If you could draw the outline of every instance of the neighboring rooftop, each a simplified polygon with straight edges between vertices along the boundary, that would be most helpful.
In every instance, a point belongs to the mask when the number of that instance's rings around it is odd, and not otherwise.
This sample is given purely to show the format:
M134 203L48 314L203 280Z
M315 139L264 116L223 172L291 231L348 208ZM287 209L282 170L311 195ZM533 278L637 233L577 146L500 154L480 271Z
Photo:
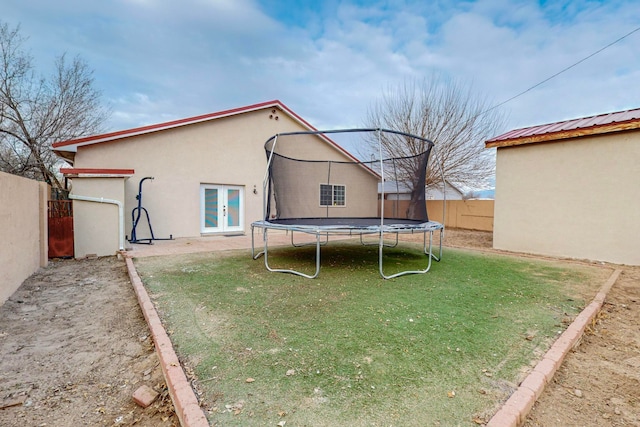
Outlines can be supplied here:
M530 127L513 130L485 141L486 148L511 146L542 142L555 141L636 129L640 129L640 108L629 110L598 115Z

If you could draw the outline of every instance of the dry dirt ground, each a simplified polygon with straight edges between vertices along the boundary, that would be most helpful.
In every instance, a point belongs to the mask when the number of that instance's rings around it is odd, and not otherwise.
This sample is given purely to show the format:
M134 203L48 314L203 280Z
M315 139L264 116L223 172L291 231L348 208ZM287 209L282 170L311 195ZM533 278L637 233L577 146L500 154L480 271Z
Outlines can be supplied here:
M178 426L148 330L127 275L124 262L113 257L96 259L52 261L49 266L30 277L0 308L0 426L130 426ZM150 407L143 409L132 401L132 393L143 384L156 389L161 395Z
M168 397L151 339L127 276L123 261L110 257L96 259L55 261L28 279L0 310L0 426L98 426L102 425L177 426L178 422ZM640 268L624 268L624 272L612 289L597 322L588 332L575 352L570 353L552 383L548 386L526 422L526 426L640 426ZM447 230L445 245L483 249L491 248L491 233ZM132 401L132 393L143 384L155 388L160 394L159 400L145 410Z
M525 427L544 426L594 426L603 427L626 426L640 426L640 268L624 268L622 274L610 292L595 324L587 330L578 348L568 356L554 377L553 383L547 386L542 396L536 403L526 422Z

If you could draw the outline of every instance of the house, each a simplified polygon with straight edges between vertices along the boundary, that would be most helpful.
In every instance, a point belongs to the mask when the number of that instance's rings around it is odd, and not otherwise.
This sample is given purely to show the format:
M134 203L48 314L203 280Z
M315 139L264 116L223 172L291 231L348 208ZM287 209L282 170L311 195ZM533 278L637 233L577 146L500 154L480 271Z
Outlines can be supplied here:
M445 188L443 189L442 185L434 185L425 187L425 200L464 200L464 193L459 187L452 184L447 180ZM411 191L405 182L385 181L384 186L385 200L411 200ZM382 185L378 184L378 192L380 193L382 189Z
M465 198L465 194L459 186L454 184L447 180L446 179L444 189L440 186L437 185L426 188L426 200L462 200Z
M640 139L640 108L514 130L485 141L485 147L497 147L494 225L494 248L513 251L635 265L640 265Z
M133 223L140 217L135 236L139 241L152 235L146 223L151 223L155 238L174 238L247 233L252 222L263 216L263 183L267 160L263 146L267 139L278 133L315 130L311 125L279 101L275 100L225 111L137 128L54 143L53 150L72 166L60 170L71 181L74 204L75 256L98 255L112 255L125 244L126 237L131 239ZM339 161L355 160L348 152L327 137L315 136L312 144L305 144L305 156ZM370 173L367 179L376 180Z

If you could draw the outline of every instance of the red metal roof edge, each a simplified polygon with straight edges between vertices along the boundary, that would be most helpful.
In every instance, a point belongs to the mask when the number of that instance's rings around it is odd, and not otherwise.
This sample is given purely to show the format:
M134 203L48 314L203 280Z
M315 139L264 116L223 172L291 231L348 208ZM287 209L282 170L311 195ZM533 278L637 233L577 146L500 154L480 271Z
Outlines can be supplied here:
M134 169L119 169L97 168L60 168L60 172L64 175L77 175L81 174L92 175L132 175L135 173Z
M594 128L597 128L615 123L624 123L637 121L640 125L640 108L607 113L545 124L515 129L502 134L485 141L486 144L502 141L516 140L523 138L574 130Z
M101 134L64 141L59 141L52 144L53 149L64 147L93 144L152 132L205 121L229 116L242 113L249 112L268 107L277 107L286 112L296 120L300 122L305 126L315 130L311 125L291 110L278 100L273 100L265 102L227 110L181 119L144 126L123 130Z

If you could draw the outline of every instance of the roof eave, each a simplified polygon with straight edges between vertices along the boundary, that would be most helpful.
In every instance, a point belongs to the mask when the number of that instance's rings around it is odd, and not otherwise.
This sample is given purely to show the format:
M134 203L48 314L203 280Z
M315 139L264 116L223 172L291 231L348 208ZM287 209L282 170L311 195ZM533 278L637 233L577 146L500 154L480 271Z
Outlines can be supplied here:
M507 139L493 139L485 142L485 148L497 148L515 146L535 143L548 142L553 142L577 138L600 135L617 132L640 129L640 120L632 120L632 121L612 123L603 125L586 128L581 128L522 137Z
M67 178L129 178L135 174L135 169L120 169L98 168L60 168L60 172Z
M65 161L71 165L73 165L75 160L75 156L76 152L74 151L64 151L54 150L54 153Z
M274 100L233 109L182 119L123 130L69 140L56 142L51 145L56 153L76 151L78 147L127 138L188 125L195 124L217 119L260 110L266 108L276 107L285 112L291 117L307 128L315 130L312 126L278 100Z

